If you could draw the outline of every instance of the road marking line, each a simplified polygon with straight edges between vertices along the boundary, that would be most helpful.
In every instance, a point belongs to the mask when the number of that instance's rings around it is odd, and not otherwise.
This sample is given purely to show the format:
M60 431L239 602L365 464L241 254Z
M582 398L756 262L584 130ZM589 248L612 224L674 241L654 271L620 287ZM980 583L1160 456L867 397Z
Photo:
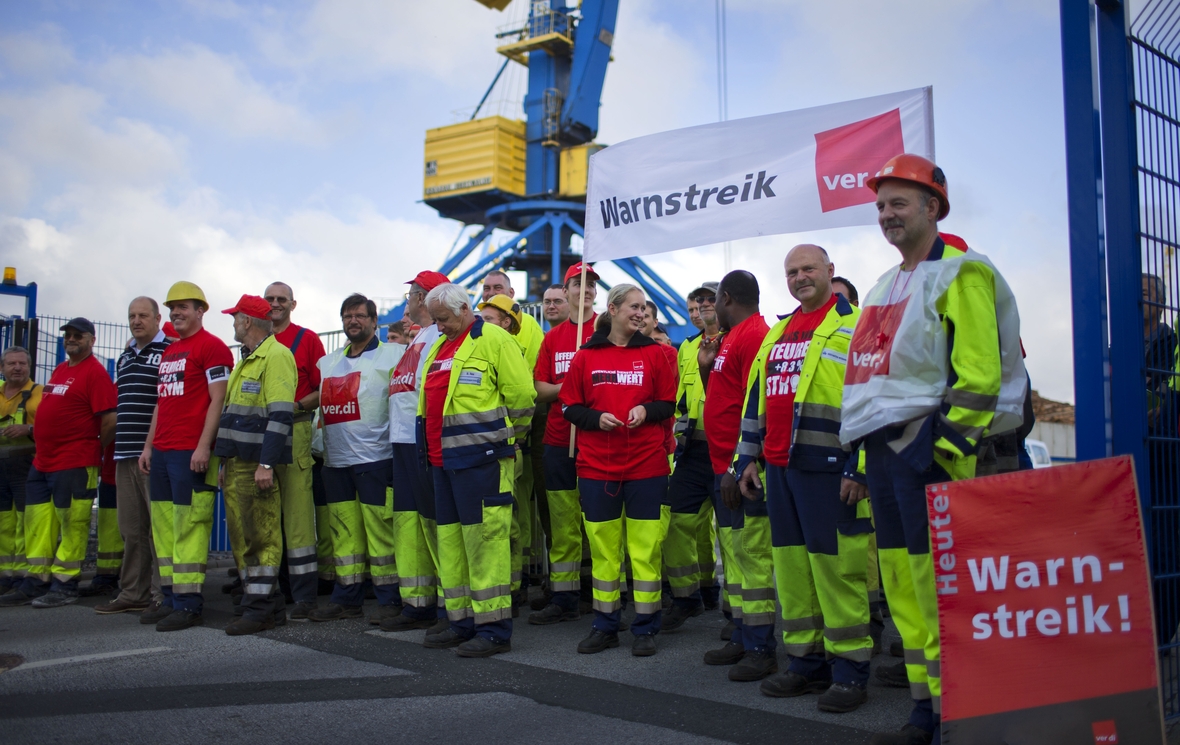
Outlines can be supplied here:
M86 655L37 661L20 665L9 672L84 662L169 651L173 648L163 647L155 647Z

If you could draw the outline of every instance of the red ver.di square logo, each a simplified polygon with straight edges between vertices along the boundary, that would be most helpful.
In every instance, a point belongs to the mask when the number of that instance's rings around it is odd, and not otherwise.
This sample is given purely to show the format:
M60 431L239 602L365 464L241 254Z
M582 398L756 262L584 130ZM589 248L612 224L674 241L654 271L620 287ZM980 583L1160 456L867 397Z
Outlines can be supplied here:
M891 158L904 152L904 147L899 110L895 109L886 113L816 134L816 179L822 211L826 212L862 204L874 203L876 196L864 182L873 175Z

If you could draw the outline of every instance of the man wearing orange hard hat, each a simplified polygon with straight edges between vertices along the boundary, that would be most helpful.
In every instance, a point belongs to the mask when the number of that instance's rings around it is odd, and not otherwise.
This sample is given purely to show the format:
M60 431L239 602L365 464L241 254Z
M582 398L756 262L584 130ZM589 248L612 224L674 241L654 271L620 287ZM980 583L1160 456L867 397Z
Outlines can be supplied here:
M1026 381L1019 345L1019 322L1013 293L990 260L959 242L953 246L940 237L938 224L950 211L947 181L942 169L924 157L906 153L892 158L866 184L877 194L878 221L886 240L898 249L902 262L884 275L863 299L861 316L850 344L843 397L840 437L844 445L864 447L868 493L856 474L846 473L840 497L850 503L872 494L879 556L891 613L901 634L914 707L908 723L898 732L874 735L876 745L922 745L939 742L941 678L937 594L949 589L932 562L925 487L930 484L974 477L978 442L985 436L1019 427Z

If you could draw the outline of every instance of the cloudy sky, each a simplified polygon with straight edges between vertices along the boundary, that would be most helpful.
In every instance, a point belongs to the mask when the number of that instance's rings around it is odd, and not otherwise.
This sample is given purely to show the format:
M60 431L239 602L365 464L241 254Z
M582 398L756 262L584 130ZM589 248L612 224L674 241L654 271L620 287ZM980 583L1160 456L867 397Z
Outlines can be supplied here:
M0 257L40 287L40 312L120 321L130 297L144 293L162 299L171 282L184 278L201 284L216 310L278 278L294 286L300 304L295 320L321 330L338 328L338 301L351 290L394 299L417 270L437 268L461 229L420 203L424 131L470 114L500 64L493 33L521 14L520 0L502 14L468 0L330 0L295 2L48 0L0 5ZM937 158L949 177L953 210L943 226L992 258L1017 293L1033 385L1047 396L1072 401L1066 199L1057 0L898 0L886 4L846 0L728 0L729 116L738 118L933 85ZM603 100L599 141L607 143L718 119L714 0L622 0ZM838 270L865 290L898 258L874 226L734 242L733 265L756 272L763 286L763 312L780 314L793 308L781 278L781 258L795 242L817 242L829 249ZM723 273L722 250L709 247L653 257L650 262L678 290ZM514 63L494 95L494 111L518 116L526 72ZM208 326L228 340L229 322L218 316Z

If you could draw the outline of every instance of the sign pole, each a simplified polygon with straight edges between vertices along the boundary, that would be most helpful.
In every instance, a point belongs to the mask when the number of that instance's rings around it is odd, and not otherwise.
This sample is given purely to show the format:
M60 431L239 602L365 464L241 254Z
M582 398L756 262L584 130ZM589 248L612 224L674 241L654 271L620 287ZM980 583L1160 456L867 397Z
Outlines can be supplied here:
M579 288L578 309L578 318L576 326L575 347L575 355L580 345L581 333L584 320L584 307L585 285L587 273L587 268L584 260L581 264ZM576 426L572 422L570 425L570 440L569 457L574 458L575 454Z

